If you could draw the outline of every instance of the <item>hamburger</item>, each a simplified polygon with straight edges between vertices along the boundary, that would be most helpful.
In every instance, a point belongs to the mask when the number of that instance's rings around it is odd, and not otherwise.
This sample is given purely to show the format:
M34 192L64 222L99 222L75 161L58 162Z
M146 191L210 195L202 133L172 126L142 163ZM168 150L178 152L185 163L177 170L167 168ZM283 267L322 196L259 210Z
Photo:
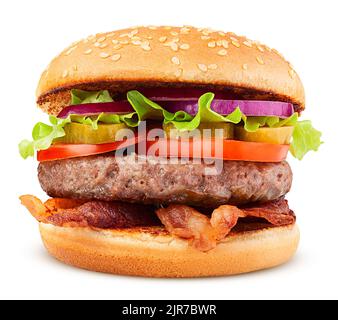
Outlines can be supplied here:
M279 52L262 44L234 34L191 27L152 27L138 27L93 35L74 43L54 59L43 73L36 91L37 105L49 115L49 124L39 122L33 127L32 140L23 140L18 147L23 159L35 155L38 161L38 177L42 188L50 198L44 202L32 195L20 196L21 202L38 221L43 242L50 254L62 262L85 269L108 273L156 277L194 277L238 274L277 266L289 260L295 253L300 238L296 218L285 197L292 185L292 171L286 160L288 153L300 160L309 151L319 149L321 133L312 127L311 122L298 119L305 107L304 89L298 74Z

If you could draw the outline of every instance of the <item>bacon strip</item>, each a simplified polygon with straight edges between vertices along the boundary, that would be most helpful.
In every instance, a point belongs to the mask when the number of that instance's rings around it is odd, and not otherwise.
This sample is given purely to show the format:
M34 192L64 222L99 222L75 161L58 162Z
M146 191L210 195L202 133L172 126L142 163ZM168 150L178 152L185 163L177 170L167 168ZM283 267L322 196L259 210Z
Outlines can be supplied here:
M129 228L139 226L154 226L159 225L159 221L154 212L153 207L149 206L118 202L111 202L93 201L87 202L79 200L65 199L56 198L48 200L44 203L36 197L29 195L19 197L22 203L39 222L50 223L57 226L70 227L90 227L107 229L110 228Z
M262 204L256 204L253 206L240 209L245 213L246 217L247 216L263 218L272 224L277 226L293 224L296 219L294 212L291 210L289 208L287 200L283 199L279 199L274 201L273 201Z
M210 250L216 246L215 236L215 232L208 217L200 213L196 210L188 206L182 205L171 205L167 208L162 208L157 210L156 213L164 226L170 233L178 237L186 239L191 239L193 246L202 251L206 251Z
M58 212L48 218L48 222L58 226L83 227L90 227L106 229L113 228L130 228L140 226L149 226L160 225L152 207L148 206L119 202L89 201L75 208L58 210Z
M241 208L228 205L223 205L214 210L210 218L191 207L184 205L171 205L166 208L159 208L154 215L154 208L150 206L119 202L86 201L67 199L49 199L44 203L36 197L29 195L19 197L22 203L39 222L50 223L57 226L70 227L89 227L106 229L119 228L128 228L146 226L158 226L161 222L170 234L190 241L193 247L201 251L208 251L216 247L217 243L223 240L237 224L239 218L252 217L263 218L273 225L288 225L295 223L295 215L289 208L286 200L282 199L262 204L255 204Z
M21 204L25 206L35 219L40 222L45 222L50 215L50 211L41 200L34 196L30 195L24 195L19 198L21 200Z
M226 205L221 206L213 211L210 219L196 210L188 206L182 205L171 205L166 208L162 208L156 211L159 218L167 230L172 234L185 239L189 239L194 247L201 251L208 251L214 248L219 241L223 240L237 223L239 218L243 218L249 216L263 218L274 225L287 225L295 222L295 217L293 213L289 208L286 200L282 199L272 202L258 205L254 207L249 207L241 209L234 206Z

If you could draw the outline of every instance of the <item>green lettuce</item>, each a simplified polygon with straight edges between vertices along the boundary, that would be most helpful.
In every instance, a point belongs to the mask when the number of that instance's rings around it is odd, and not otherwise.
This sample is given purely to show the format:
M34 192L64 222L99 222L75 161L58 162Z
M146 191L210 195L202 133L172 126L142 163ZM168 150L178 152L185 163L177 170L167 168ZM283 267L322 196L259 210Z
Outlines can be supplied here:
M92 116L70 115L69 117L71 120L71 122L76 122L82 124L90 125L93 129L93 130L97 130L98 126L99 123L112 124L117 124L122 122L121 120L121 116L117 114L108 114L102 113L96 116Z
M32 141L26 140L21 141L19 145L19 151L21 156L25 159L30 156L34 156L34 150L45 150L49 148L54 140L61 137L65 136L64 126L71 121L70 116L66 119L60 119L54 116L49 116L50 125L44 124L46 123L39 122L35 125L32 131Z
M74 105L82 104L95 103L112 102L113 100L110 95L108 90L96 91L86 91L82 90L74 89L72 90L71 91L71 104Z
M172 113L166 110L156 103L152 101L144 96L139 92L135 90L127 92L127 98L129 102L132 106L134 108L135 112L128 115L121 116L122 121L126 123L129 126L134 127L138 126L141 121L148 119L156 119L160 120L164 119L165 122L169 120L173 122L187 122L192 121L193 117L187 113L183 111L179 111L175 113Z
M290 147L290 151L293 156L298 159L302 160L305 154L311 150L316 151L318 150L320 145L324 142L321 141L321 132L313 128L311 121L307 120L297 122L294 128L292 140Z
M67 123L74 122L90 125L95 131L100 123L112 124L123 123L130 127L137 127L142 120L151 119L163 120L165 124L172 123L176 129L183 131L191 131L197 128L201 123L210 122L227 122L235 124L243 123L245 130L249 132L255 132L261 127L266 126L272 128L276 128L284 126L294 126L293 136L290 148L291 154L298 159L301 160L308 151L312 150L317 151L321 143L321 133L317 130L313 128L310 121L298 121L298 114L294 113L289 118L283 119L273 116L246 117L241 111L240 108L236 108L232 113L226 116L221 115L215 112L211 108L211 104L214 98L214 93L207 93L201 96L198 101L198 110L197 115L193 116L183 111L172 113L166 110L158 104L152 101L137 91L135 90L127 92L127 98L134 110L134 112L122 115L116 114L108 114L102 113L96 116L71 115L64 119L60 119L53 116L49 117L50 124L45 124L40 122L35 125L32 132L33 141L25 140L21 141L19 145L19 152L24 159L34 155L34 150L44 150L49 148L55 139L59 138L65 135L64 127ZM107 90L91 92L80 90L71 90L71 97L72 104L111 102L113 100Z

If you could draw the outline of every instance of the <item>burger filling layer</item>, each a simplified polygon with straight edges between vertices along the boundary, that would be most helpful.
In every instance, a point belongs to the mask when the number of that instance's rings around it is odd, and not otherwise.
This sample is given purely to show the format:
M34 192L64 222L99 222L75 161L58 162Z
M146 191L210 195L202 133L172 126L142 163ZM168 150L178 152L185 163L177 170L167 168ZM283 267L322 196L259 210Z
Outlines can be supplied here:
M195 248L202 251L211 250L234 230L242 230L242 225L271 226L293 225L295 217L284 197L291 187L292 173L286 159L288 151L300 161L308 151L319 149L321 133L313 128L310 121L298 121L298 108L288 101L276 101L268 93L252 95L245 94L248 90L227 90L211 92L202 88L165 88L163 83L160 88L146 88L128 91L118 90L87 91L74 89L62 95L62 99L39 101L40 105L53 104L48 110L52 113L49 124L38 122L32 130L32 140L24 140L18 145L22 158L37 155L39 181L44 191L52 198L44 203L35 197L28 195L21 197L21 201L38 221L62 227L92 228L97 230L108 229L157 228L175 237L187 240Z

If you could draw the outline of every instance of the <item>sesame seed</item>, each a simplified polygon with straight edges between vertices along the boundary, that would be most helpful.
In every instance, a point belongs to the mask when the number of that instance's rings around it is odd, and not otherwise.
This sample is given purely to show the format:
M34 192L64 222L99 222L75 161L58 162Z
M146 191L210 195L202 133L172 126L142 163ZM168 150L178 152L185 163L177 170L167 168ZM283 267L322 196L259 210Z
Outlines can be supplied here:
M243 42L244 45L248 47L252 48L252 43L249 41L247 40Z
M78 70L78 66L77 65L73 65L73 70L76 71Z
M217 42L216 40L216 45L219 46L223 45L222 44L222 40L218 40Z
M202 35L201 38L203 40L207 40L211 39L211 37L206 35Z
M178 57L175 56L171 58L171 62L176 65L180 65L180 61Z
M222 46L227 49L229 46L229 42L226 40L222 40Z
M150 40L154 39L153 38L152 36L147 36L146 38Z
M262 57L257 56L256 59L259 64L264 65L264 59L263 61Z
M235 47L239 48L240 47L240 43L237 41L232 40L231 42Z
M296 74L294 70L293 69L289 69L289 74L292 79L294 79Z
M150 45L149 47L149 42L147 41L144 42L140 44L142 45L140 45L142 49L146 51L150 51L151 49Z
M167 39L167 37L165 36L161 37L160 36L159 40L161 43L165 42Z
M188 34L190 30L191 29L187 27L183 27L180 29L180 33L184 34Z
M148 29L152 30L156 30L158 28L155 26L148 26Z
M112 55L111 59L114 61L118 61L121 57L121 55L119 54L116 54Z
M77 47L78 46L76 46L71 48L64 54L67 56L71 54Z
M129 41L127 40L123 40L119 42L122 44L124 44L124 45L129 43Z
M112 38L112 43L115 44L119 44L119 40L113 39Z
M263 47L261 45L257 45L257 48L260 52L264 52L265 51Z
M139 30L135 29L134 30L130 32L130 35L134 36L135 35L139 32L137 31Z
M206 72L208 69L206 65L204 64L197 64L198 68L203 72Z
M168 46L169 47L174 51L178 51L178 47L177 43L171 42L168 42L164 43L164 46Z
M167 26L165 26L164 28L165 30L169 30L173 27Z
M218 51L218 55L223 56L227 55L227 50L223 49L222 49Z
M88 36L87 38L89 41L94 39L96 37L93 35Z
M113 46L113 49L117 50L122 48L122 45L121 44L117 44Z
M208 43L208 47L213 48L216 46L216 42L214 41L212 41Z
M179 42L179 38L176 37L172 39L172 42L176 42L175 43Z
M283 59L284 59L284 57L280 52L275 49L272 49L273 52Z
M107 43L103 43L98 47L102 49L103 48L107 47L109 45Z
M186 43L180 45L180 49L184 50L188 50L190 47L190 45Z
M99 42L99 43L104 41L107 39L105 38L107 37L104 36L100 37L98 40L97 38L97 42Z
M169 33L174 36L178 36L178 32L172 31Z
M183 70L184 69L180 68L176 70L174 74L176 77L180 77L182 75L183 71Z
M248 64L243 64L242 67L244 70L248 70Z
M140 45L143 43L139 40L132 40L132 44L136 45Z
M121 34L118 36L122 38L123 37L129 37L129 33L124 33L122 34Z
M172 43L171 48L173 51L177 51L178 50L178 46L177 43Z
M94 44L95 47L99 47L101 44L102 43L96 42Z
M208 67L208 69L213 70L217 69L217 64L209 64Z
M108 58L110 55L109 54L105 52L102 52L98 55L102 58Z
M131 36L131 40L141 40L141 38L137 36L133 36L132 38Z
M205 31L209 33L212 33L216 31L210 28L207 28Z
M221 36L225 36L225 33L223 32L219 32L217 33Z
M64 70L62 76L64 78L66 78L67 77L69 73L68 70Z
M92 49L88 49L84 51L84 54L88 55L88 54L92 53L93 50Z
M230 36L230 39L235 42L239 42L240 41L236 38L232 36Z

